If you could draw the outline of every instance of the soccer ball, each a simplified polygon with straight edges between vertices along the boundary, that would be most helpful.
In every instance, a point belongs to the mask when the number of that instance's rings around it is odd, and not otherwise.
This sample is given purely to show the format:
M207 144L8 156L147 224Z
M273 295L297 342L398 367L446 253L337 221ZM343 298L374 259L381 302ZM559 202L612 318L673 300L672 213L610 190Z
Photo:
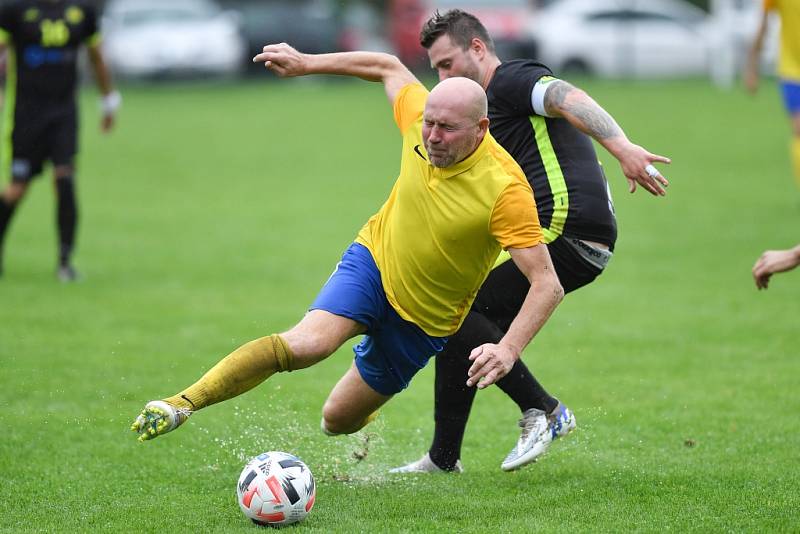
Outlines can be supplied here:
M307 516L314 504L316 491L314 478L306 465L298 458L285 452L272 451L261 454L250 460L244 468L238 480L237 491L239 505L244 514L255 523L264 526L282 526L302 521Z

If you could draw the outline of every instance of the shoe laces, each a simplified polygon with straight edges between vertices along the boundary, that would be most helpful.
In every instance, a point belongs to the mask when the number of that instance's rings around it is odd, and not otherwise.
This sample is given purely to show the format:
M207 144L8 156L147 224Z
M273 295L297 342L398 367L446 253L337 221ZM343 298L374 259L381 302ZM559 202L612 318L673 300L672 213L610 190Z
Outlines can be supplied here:
M544 411L535 408L531 408L523 413L523 417L519 421L519 425L522 429L522 433L520 437L520 441L525 441L534 429L542 425L542 415L546 415ZM545 424L548 419L544 418Z

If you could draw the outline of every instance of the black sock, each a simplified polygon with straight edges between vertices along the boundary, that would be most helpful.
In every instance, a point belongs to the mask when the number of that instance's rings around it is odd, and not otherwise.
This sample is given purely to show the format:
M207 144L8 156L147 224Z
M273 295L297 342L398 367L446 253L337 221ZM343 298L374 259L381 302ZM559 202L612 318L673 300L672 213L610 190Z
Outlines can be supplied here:
M435 428L434 437L429 452L432 461L442 469L452 470L460 456L464 432L477 388L466 386L467 373L472 363L468 358L472 349L481 344L496 341L502 337L502 333L497 326L478 313L471 311L467 316L459 332L450 338L443 351L436 356L435 400Z
M75 238L78 216L77 204L75 194L73 176L61 177L56 179L57 197L57 223L59 235L60 247L59 261L62 266L69 265L71 256L74 248Z
M520 360L518 360L507 375L496 383L513 401L517 403L521 411L524 412L531 408L536 408L549 413L558 405L558 400L547 393L547 392L530 372L526 365Z
M16 205L7 203L4 198L0 197L0 272L2 272L2 256L4 239L11 219L15 210Z

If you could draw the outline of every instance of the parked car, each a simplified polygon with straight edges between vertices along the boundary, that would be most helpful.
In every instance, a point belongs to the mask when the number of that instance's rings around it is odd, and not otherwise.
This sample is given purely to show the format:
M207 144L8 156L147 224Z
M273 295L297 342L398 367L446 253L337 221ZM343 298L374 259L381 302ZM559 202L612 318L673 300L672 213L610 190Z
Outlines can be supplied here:
M707 13L683 0L564 0L552 3L539 11L535 26L538 42L539 59L558 73L588 73L611 77L656 77L706 75L709 71L711 56L718 30Z
M286 42L304 53L321 53L339 51L342 46L342 25L339 14L339 8L334 0L271 0L267 2L257 2L245 0L229 0L225 5L238 13L242 21L242 30L246 45L242 57L243 65L249 66L251 71L263 72L263 65L254 65L251 60L253 56L260 52L265 44Z
M146 77L188 75L232 75L238 73L241 69L245 45L240 33L239 18L234 12L224 11L212 0L111 0L106 7L103 18L104 48L109 64L116 74L128 77Z

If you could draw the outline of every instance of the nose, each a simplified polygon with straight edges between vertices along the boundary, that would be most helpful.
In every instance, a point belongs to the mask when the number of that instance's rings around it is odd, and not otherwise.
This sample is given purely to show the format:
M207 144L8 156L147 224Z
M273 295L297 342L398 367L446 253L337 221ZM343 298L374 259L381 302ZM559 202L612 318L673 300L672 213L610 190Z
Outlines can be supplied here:
M432 125L430 129L428 136L428 142L435 144L441 142L440 129L437 125Z

